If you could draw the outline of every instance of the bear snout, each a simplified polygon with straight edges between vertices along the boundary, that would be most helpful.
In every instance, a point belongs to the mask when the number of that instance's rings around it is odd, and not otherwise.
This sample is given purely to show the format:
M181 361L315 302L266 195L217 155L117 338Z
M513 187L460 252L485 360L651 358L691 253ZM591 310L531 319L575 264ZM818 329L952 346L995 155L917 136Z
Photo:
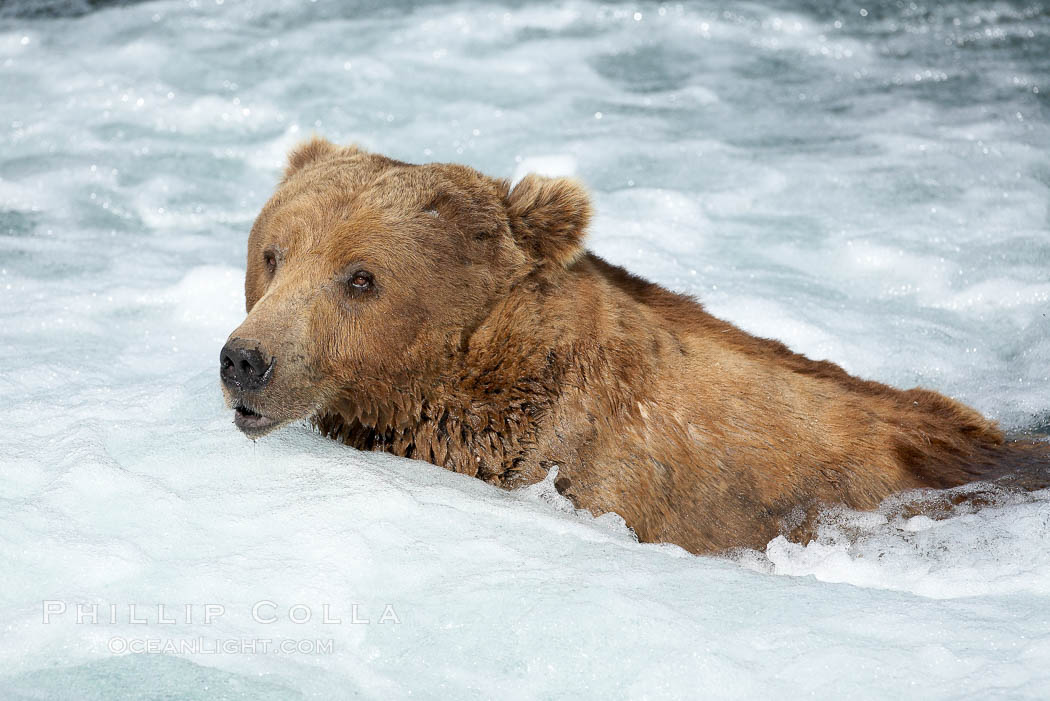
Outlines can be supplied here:
M263 350L257 343L238 338L229 339L220 354L220 378L224 385L233 392L238 393L259 391L268 385L273 376L276 363L276 358Z

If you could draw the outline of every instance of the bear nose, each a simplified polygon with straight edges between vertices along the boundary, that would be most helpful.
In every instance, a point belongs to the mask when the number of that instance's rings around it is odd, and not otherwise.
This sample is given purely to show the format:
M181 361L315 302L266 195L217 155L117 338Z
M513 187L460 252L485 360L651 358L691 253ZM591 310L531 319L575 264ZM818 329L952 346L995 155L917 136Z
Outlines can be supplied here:
M276 359L271 357L268 361L258 348L240 339L231 339L223 348L220 355L220 376L223 383L229 388L244 391L256 391L265 387L271 380Z

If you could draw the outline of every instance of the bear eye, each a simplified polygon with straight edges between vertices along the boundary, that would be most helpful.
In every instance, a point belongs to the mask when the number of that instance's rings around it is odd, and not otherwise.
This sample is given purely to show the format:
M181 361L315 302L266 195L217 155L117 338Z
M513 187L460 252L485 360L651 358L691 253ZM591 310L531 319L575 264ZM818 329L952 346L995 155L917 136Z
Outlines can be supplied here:
M374 279L371 273L363 270L359 270L351 275L348 282L349 290L353 293L357 293L368 292L374 288Z
M275 272L277 265L277 256L272 250L268 250L263 253L264 264L267 270L271 275Z

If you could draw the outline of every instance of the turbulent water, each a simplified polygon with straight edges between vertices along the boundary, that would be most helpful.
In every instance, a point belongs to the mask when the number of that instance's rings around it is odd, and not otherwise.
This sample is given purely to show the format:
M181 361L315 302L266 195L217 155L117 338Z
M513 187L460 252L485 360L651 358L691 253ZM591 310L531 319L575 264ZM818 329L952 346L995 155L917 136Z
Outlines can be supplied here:
M1042 697L1050 686L1050 493L994 492L941 520L905 515L896 500L872 514L829 512L819 539L804 547L780 539L729 559L694 557L675 547L638 544L617 518L575 513L546 485L510 494L426 464L350 451L297 425L254 444L235 431L217 388L217 351L243 315L243 252L249 224L275 184L286 149L313 131L409 161L458 161L499 176L574 173L592 188L597 212L589 246L612 261L701 300L724 319L863 376L903 386L924 385L968 402L1015 432L1046 430L1050 417L1050 8L1038 2L769 2L598 4L170 1L130 4L41 0L0 6L0 626L0 698L11 699L710 697Z

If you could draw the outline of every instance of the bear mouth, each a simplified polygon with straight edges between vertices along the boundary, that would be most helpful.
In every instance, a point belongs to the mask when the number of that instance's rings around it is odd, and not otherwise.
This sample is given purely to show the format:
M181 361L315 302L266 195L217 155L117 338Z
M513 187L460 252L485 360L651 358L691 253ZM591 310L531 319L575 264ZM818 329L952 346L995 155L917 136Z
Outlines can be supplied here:
M238 429L249 436L258 436L263 434L277 425L278 421L269 417L267 417L240 403L235 409L234 422Z

